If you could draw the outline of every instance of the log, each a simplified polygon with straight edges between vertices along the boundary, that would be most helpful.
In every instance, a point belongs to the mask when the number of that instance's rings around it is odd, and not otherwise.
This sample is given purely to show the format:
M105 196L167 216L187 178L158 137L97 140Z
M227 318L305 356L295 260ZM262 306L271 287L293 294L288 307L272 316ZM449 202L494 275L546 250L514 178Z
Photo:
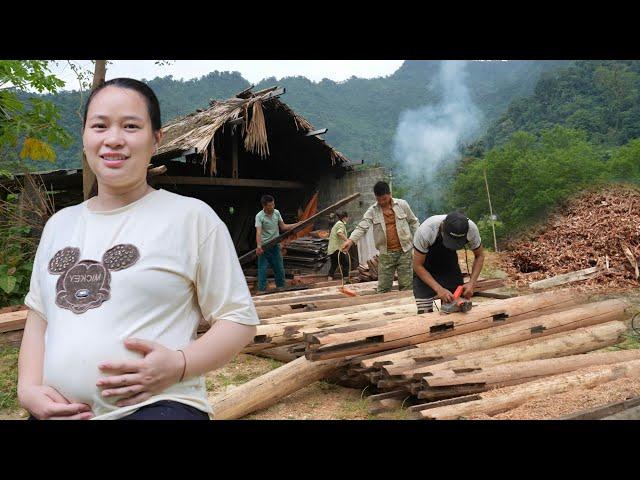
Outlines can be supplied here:
M269 358L285 363L292 361L302 356L302 353L296 354L291 352L290 348L296 346L296 344L288 345L262 350L254 353L254 355L261 357Z
M536 338L543 337L582 327L603 323L602 319L609 316L601 316L584 318L576 323L571 317L561 313L557 314L549 314L503 326L495 327L440 340L424 343L397 353L373 355L368 358L356 358L351 362L367 369L388 365L400 366L404 365L402 371L416 366L417 362L432 359L441 359L448 356L457 355L476 350L484 350ZM580 314L588 314L588 308L581 307L584 311Z
M594 277L598 272L599 266L579 270L565 274L559 275L532 283L528 286L533 289L541 289L553 287L569 283L588 279Z
M550 345L542 348L544 354L544 348L551 348L557 338L565 332L574 333L576 338L573 342L569 336L566 340L561 340L557 347L566 352L570 352L572 348L578 348L591 342L599 346L600 334L606 339L617 338L627 328L619 322L604 329L595 329L595 333L591 330L582 330L582 328L621 320L625 317L625 310L626 302L611 300L603 302L599 302L590 307L593 311L589 313L589 307L581 307L551 315L546 318L539 318L543 323L550 317L555 324L554 328L546 330L547 335L554 334L550 340L535 338L543 335L534 333L535 337L527 341L532 343L524 345L519 343L497 347L490 352L486 350L465 353L463 358L477 358L480 354L488 363L494 351L498 358L505 353L513 362L519 358L508 356L512 354L525 356L532 355L525 359L543 358L535 356L539 345ZM433 371L430 366L410 368L408 370L406 364L397 364L381 367L390 375L401 374L410 378L417 378ZM523 349L528 345L532 346L533 352L528 352ZM523 348L522 352L518 352L517 348ZM443 366L440 370L449 368ZM615 336L610 338L609 333Z
M629 409L640 406L640 396L622 401L610 403L606 405L584 410L557 418L557 420L596 420L611 416Z
M329 286L331 287L310 288L300 291L273 293L259 296L254 298L254 302L257 304L263 301L268 301L284 299L287 300L292 300L297 297L314 296L325 294L332 294L339 293L339 286ZM373 282L363 282L351 285L349 288L355 291L360 292L368 291L377 289L377 282L371 281ZM397 287L397 282L395 282L395 286Z
M311 362L301 357L259 377L215 397L211 401L214 413L214 418L218 420L237 419L256 411L270 406L294 392L328 375L338 367L339 360L330 360L318 362Z
M337 315L347 315L386 308L414 305L414 314L415 312L415 301L410 291L403 291L391 295L387 294L381 294L380 301L375 301L341 307L318 310L300 311L292 313L283 314L276 317L261 319L261 325L270 325L299 322L305 322ZM357 298L361 299L364 297L348 297L356 299Z
M640 407L636 406L638 407L633 407L603 418L603 420L640 420Z
M15 330L17 331L12 331L0 333L0 346L19 346L21 343L23 334L23 330Z
M418 412L419 418L430 419L458 419L468 417L475 414L493 415L513 409L522 404L535 399L567 391L576 388L588 388L625 377L632 378L640 378L640 359L598 367L591 367L587 371L579 370L574 372L558 375L519 385L517 389L513 388L508 390L501 394L497 389L487 394L480 394L481 399L459 404L439 407Z
M29 310L19 310L17 311L0 314L0 333L1 333L19 330L23 330L26 321L27 315Z
M530 381L531 377L539 377L564 373L595 365L603 365L640 359L640 349L609 352L597 352L565 355L561 348L544 346L544 357L534 360L513 362L491 366L482 366L472 372L452 375L448 372L437 372L432 376L424 378L424 382L430 387L475 384L483 384L487 385L508 382L516 380L523 381ZM623 332L624 324L620 322L611 322L620 325L619 332ZM584 351L588 348L593 349L593 343L589 346L585 346L578 349ZM549 345L549 339L540 343ZM579 344L570 350L575 351ZM595 348L599 348L598 343Z
M540 315L545 308L564 308L575 304L578 300L574 293L566 291L531 295L495 302L488 302L467 313L463 313L428 315L417 315L405 318L403 322L396 322L384 327L345 333L335 333L330 330L317 334L305 335L304 339L307 344L306 357L311 360L343 357L368 353L415 344L487 328L500 324L506 324ZM496 303L500 304L500 309Z
M372 303L403 297L412 296L412 291L403 291L401 292L391 292L366 296L349 297L303 302L294 301L288 304L284 304L268 306L256 306L258 317L262 320L293 313L307 313L311 311L316 311L340 308L359 305L366 305Z
M275 244L281 241L285 238L302 230L319 218L333 211L350 202L359 196L360 196L360 193L355 193L331 205L305 220L301 222L295 227L279 235L273 239L263 244L263 249L266 249ZM255 249L243 255L239 259L241 265L245 264L253 260L256 256Z
M403 305L384 306L381 308L342 314L322 316L301 322L290 322L259 325L253 342L246 346L243 352L248 353L285 344L301 342L305 334L321 332L324 328L340 326L341 331L346 331L345 328L376 328L386 325L395 320L414 314L416 310L415 302Z

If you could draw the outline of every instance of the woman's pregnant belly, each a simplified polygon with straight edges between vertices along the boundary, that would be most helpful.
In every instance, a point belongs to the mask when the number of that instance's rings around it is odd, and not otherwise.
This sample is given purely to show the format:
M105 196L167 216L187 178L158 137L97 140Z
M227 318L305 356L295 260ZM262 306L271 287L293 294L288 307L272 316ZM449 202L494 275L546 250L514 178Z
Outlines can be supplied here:
M115 404L121 397L102 397L102 391L96 386L97 380L113 374L101 372L98 367L101 363L108 361L122 362L141 359L143 355L125 348L123 340L113 335L105 335L98 332L86 332L82 335L67 335L64 339L52 337L48 338L46 343L43 373L43 383L50 386L58 391L71 402L77 402L89 404L96 415L109 412L118 408Z

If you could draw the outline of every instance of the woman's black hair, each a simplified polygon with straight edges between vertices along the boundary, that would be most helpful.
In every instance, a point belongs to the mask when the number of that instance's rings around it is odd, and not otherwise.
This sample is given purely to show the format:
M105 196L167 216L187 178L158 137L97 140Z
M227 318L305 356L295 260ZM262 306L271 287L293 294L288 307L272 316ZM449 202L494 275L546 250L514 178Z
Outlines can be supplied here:
M111 86L133 90L141 94L145 100L151 122L153 132L161 130L162 125L160 108L158 100L152 89L146 83L130 78L116 78L105 82L99 86L92 90L85 104L83 118L83 129L86 124L88 109L92 100L97 93L106 87Z
M348 216L348 215L347 211L338 211L337 213L336 211L336 216L341 220Z

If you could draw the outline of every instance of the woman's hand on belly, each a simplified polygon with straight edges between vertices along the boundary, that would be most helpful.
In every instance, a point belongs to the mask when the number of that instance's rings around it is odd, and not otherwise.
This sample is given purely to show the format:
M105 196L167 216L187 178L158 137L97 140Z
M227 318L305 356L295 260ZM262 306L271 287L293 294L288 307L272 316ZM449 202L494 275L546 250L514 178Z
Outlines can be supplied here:
M34 385L25 387L21 390L19 396L21 405L35 417L40 420L88 420L94 416L89 405L82 403L71 403L65 397L52 387L45 385Z
M142 353L145 357L140 360L136 360L116 362L104 362L98 366L102 373L111 374L111 376L99 379L96 385L102 390L102 396L108 398L118 396L122 398L115 404L119 407L133 405L144 401L156 394L160 393L179 381L184 368L183 357L180 352L169 349L158 343L140 339L127 339L124 343L128 349Z

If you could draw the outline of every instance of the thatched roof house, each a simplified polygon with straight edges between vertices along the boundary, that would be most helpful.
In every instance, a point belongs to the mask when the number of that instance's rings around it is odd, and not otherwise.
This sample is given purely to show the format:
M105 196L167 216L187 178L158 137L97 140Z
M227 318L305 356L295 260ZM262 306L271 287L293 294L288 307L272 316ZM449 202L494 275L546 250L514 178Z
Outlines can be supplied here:
M164 138L157 154L154 158L154 164L176 157L196 155L210 176L223 176L226 171L231 171L230 178L254 178L256 167L266 164L272 167L270 159L289 169L299 165L307 172L309 164L327 167L332 166L348 167L349 160L319 137L327 129L317 130L306 120L277 98L285 92L284 88L273 87L253 93L250 89L239 93L233 98L223 101L211 100L209 108L178 118L163 126ZM301 148L305 154L305 161L297 158L293 164L287 165L294 151L299 153ZM237 154L238 167L242 174L233 168L234 154ZM224 144L235 137L236 145ZM235 153L234 147L241 147Z
M164 137L157 153L152 160L153 165L166 165L167 173L153 178L153 184L186 195L197 197L210 204L229 227L239 253L250 250L255 245L253 219L260 207L260 196L271 193L276 199L276 206L285 218L285 222L294 221L299 208L303 206L318 188L321 179L341 177L352 168L347 158L319 136L327 129L317 130L304 118L295 112L277 97L285 93L285 88L273 87L256 92L248 89L227 100L211 100L209 107L178 118L163 126Z

